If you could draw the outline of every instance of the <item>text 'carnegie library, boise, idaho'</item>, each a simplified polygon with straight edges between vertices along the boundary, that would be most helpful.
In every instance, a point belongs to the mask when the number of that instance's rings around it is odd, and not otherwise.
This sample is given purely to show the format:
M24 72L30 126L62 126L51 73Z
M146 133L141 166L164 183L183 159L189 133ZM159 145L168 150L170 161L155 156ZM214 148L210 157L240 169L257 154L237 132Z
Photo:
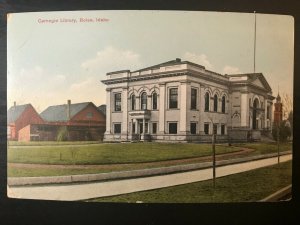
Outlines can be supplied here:
M40 24L47 24L64 23L100 23L107 22L111 21L107 18L95 17L97 18L87 18L81 17L83 18L54 18L50 19L40 18L36 21Z

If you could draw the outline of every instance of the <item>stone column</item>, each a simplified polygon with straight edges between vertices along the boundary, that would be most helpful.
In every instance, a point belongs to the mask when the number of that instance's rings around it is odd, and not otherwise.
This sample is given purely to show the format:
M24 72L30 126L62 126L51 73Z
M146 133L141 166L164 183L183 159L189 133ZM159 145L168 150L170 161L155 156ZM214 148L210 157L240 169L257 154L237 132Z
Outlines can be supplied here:
M138 122L136 118L135 121L135 134L138 134Z
M188 88L190 88L190 83L186 81L182 81L180 87L180 97L179 95L180 101L180 107L179 105L180 111L180 128L179 130L181 134L187 134L187 118L188 102L187 100ZM190 98L189 99L190 101Z
M152 97L149 93L149 95L147 95L147 110L152 110Z
M244 127L246 127L248 123L247 122L249 110L248 101L248 93L246 92L242 92L241 95L241 125L239 126Z
M142 134L145 134L145 119L143 119L143 127Z
M270 129L272 133L272 128L273 128L272 124L273 120L273 102L271 102L270 105L270 118L269 116L270 120Z
M127 87L122 89L122 95L121 99L122 105L122 129L121 133L123 137L122 139L126 139L127 141L128 131L128 89Z
M264 122L264 128L267 128L267 120L268 122L267 116L267 112L268 102L266 98L264 101L265 111L264 116L265 114L264 119L265 117Z
M112 109L111 104L111 90L112 89L108 88L106 90L106 105L107 103L106 110L106 130L105 134L111 134L111 107Z
M159 84L159 117L159 126L158 133L164 134L165 132L165 114L166 106L165 101L166 95L166 90L165 83L160 83L162 84Z

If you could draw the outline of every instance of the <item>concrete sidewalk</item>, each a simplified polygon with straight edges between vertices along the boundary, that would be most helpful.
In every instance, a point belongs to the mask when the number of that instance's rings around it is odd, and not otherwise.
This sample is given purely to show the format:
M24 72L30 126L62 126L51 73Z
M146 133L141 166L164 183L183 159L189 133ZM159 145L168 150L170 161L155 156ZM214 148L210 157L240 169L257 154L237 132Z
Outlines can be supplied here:
M70 175L63 176L33 177L9 177L7 182L9 186L39 185L44 184L60 184L84 182L105 181L121 179L125 179L141 177L153 176L190 171L195 170L204 169L212 167L212 162L203 162L201 163L195 163L179 165L154 168L142 169L136 170L120 171L104 173L94 174ZM259 155L237 158L230 159L217 161L216 164L217 166L221 166L239 163L267 158L276 157L278 153L268 153L270 154ZM291 150L279 153L283 155L291 154Z
M47 185L35 186L30 186L8 187L8 197L30 199L64 200L68 201L81 200L100 197L117 195L167 187L212 179L212 169L210 168L187 172L157 176L139 178L122 180L101 182L74 184ZM267 166L273 165L277 163L277 157L263 159L218 167L216 171L217 178L229 175L243 172ZM280 162L288 161L292 159L292 154L281 156Z

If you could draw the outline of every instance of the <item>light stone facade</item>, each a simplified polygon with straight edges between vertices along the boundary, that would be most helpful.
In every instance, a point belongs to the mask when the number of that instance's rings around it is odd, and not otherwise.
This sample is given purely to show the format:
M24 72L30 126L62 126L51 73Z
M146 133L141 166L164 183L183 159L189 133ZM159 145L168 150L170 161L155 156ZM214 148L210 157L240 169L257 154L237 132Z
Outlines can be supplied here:
M272 113L273 101L272 90L262 73L229 75L223 75L207 70L203 66L193 63L177 59L133 72L126 70L107 73L107 79L101 81L107 85L106 92L106 129L104 141L133 141L137 140L148 141L156 141L189 142L193 141L202 142L211 142L211 133L216 132L218 142L259 140L261 135L266 135L270 132L272 125Z

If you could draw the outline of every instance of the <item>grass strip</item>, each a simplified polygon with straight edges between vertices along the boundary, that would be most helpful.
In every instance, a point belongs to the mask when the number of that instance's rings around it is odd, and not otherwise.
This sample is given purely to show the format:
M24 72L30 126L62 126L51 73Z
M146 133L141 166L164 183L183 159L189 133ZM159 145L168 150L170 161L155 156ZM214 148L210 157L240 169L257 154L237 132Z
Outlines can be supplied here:
M137 202L150 203L199 203L212 202L216 203L231 202L247 202L258 201L292 183L292 161L281 163L282 164L262 168L242 173L219 178L216 181L216 187L214 190L213 187L212 180L205 181L165 188L128 194L110 197L106 197L90 200L92 202L122 202L133 203Z

